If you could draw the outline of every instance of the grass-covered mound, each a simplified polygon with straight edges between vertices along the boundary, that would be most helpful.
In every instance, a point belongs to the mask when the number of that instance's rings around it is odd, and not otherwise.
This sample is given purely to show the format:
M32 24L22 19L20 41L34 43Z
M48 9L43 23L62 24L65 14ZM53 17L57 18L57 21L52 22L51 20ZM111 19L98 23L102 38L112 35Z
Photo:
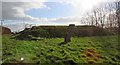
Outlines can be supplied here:
M15 38L21 40L37 40L42 37L47 38L63 38L67 32L68 33L69 33L70 36L75 37L86 37L90 36L88 37L93 36L104 36L116 34L115 32L112 32L107 29L94 26L72 26L74 27L66 26L35 26L31 28L26 28L26 29L18 33Z
M25 30L20 32L17 34L16 33L14 38L21 40L37 40L41 38L41 37L45 37L48 38L50 36L48 32L45 30L41 28L26 28Z
M51 38L53 39L44 38L41 40L36 41L18 40L14 39L12 35L4 35L3 38L3 45L2 43L3 51L3 63L33 63L47 65L59 65L73 65L79 63L92 63L90 64L99 63L110 63L120 64L120 52L117 51L120 50L120 44L118 44L118 36L111 36L87 37L82 37L78 38L73 37L71 42L66 44L59 45L62 41L63 43L63 38ZM20 58L24 58L24 60L22 62Z

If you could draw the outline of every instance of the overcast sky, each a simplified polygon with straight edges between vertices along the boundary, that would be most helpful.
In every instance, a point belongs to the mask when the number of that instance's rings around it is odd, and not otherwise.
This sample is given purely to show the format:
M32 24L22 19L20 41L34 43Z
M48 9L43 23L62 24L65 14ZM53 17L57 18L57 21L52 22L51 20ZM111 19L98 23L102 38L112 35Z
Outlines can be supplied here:
M84 16L84 14L88 11L90 11L93 7L98 5L99 3L103 2L114 1L112 0L2 0L2 5L0 2L0 6L1 5L3 6L1 7L0 8L2 8L2 18L4 20L3 23L5 25L12 24L23 23L23 19L24 21L24 22L33 24L42 25L67 25L73 23L73 24L77 24L81 25L82 23L80 21L82 16Z

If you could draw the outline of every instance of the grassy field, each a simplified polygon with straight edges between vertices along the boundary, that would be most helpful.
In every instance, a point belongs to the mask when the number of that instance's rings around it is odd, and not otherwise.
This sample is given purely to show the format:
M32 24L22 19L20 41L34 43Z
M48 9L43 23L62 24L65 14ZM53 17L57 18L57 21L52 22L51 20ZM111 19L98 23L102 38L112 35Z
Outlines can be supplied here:
M14 39L12 35L4 35L2 40L3 56L3 63L32 63L41 64L43 63L45 65L45 64L49 64L53 65L54 64L66 65L72 64L70 65L77 63L111 63L120 64L120 52L117 51L120 50L120 44L118 44L118 36L111 36L87 37L81 37L77 38L77 37L72 38L72 41L69 43L64 44L60 45L64 40L63 38L54 38L50 39L46 38L41 38L40 40L36 41L32 41L18 40ZM24 58L23 62L22 60L21 62L20 58Z

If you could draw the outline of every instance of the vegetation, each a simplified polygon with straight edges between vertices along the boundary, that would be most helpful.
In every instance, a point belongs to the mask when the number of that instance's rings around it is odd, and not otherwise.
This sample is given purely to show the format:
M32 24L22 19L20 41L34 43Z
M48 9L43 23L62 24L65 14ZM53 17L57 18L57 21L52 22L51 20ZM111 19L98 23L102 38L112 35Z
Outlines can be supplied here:
M120 52L117 51L120 50L120 48L119 39L117 34L120 34L120 16L119 18L120 12L120 1L117 2L103 3L102 3L98 6L92 7L94 8L90 10L92 11L87 12L85 16L83 16L80 22L81 22L86 25L84 26L77 26L73 25L75 24L69 25L73 27L63 26L35 26L31 28L27 28L24 30L16 34L11 35L10 33L9 35L10 30L5 31L7 35L3 35L3 37L1 38L0 36L0 39L2 39L2 48L2 57L3 63L33 63L43 65L47 65L45 64L52 65L79 65L79 63L95 64L100 63L104 65L106 62L106 65L111 64L117 65L120 64ZM64 39L62 38L65 37L66 35L66 39L69 37L70 42L63 43ZM72 37L72 40L70 40L70 37ZM1 59L1 55L0 57Z
M25 29L24 31L20 32L16 35L15 34L16 37L14 38L21 40L38 40L35 38L42 37L49 37L50 36L48 32L45 30L41 28L32 28L30 29Z
M120 50L120 44L118 44L118 36L107 36L83 37L73 37L71 42L70 42L66 44L58 45L64 41L63 38L41 38L41 39L36 41L30 40L18 40L14 38L14 35L3 35L3 58L3 63L33 63L47 65L45 64L57 65L55 64L64 65L72 65L82 63L90 63L92 64L97 63L101 63L120 64L120 52L117 51ZM24 60L22 62L20 58L24 58Z
M16 35L16 39L23 40L35 40L36 36L38 39L38 37L53 38L63 38L67 32L68 33L72 36L75 37L79 37L94 36L103 36L117 34L116 32L109 31L108 29L104 29L99 27L93 26L89 26L85 25L87 26L75 26L71 28L72 27L66 26L35 26L31 28L27 28L24 30L20 32Z

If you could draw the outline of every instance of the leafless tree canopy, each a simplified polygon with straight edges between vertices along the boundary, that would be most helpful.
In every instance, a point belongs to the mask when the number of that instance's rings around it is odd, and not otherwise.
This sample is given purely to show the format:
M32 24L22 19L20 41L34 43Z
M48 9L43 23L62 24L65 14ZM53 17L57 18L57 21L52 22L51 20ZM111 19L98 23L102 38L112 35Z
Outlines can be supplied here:
M87 13L86 17L82 18L81 22L86 24L87 25L91 25L94 26L92 25L104 28L115 28L116 26L116 28L120 26L119 24L118 26L120 19L119 21L120 17L120 1L118 2L113 2L101 3L97 6L94 7L91 11L87 12Z

